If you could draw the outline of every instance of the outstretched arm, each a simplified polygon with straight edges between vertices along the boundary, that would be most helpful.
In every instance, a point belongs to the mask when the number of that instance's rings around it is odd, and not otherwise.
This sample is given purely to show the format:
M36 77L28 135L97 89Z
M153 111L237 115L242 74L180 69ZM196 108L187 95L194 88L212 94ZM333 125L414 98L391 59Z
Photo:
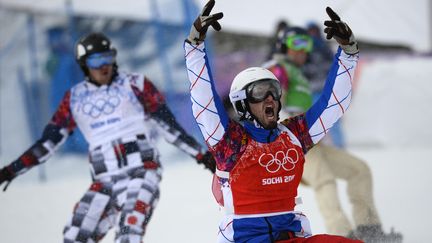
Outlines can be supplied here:
M10 182L17 176L24 173L31 168L48 160L72 132L76 125L70 110L70 92L67 92L62 101L59 107L53 116L49 124L45 128L41 138L27 150L16 160L11 163L0 170L0 185L4 182ZM6 191L7 184L4 189Z
M356 66L359 58L358 45L351 30L346 23L342 22L340 18L331 8L327 7L326 11L331 19L323 23L327 26L324 31L327 35L327 39L333 38L338 42L340 46L334 58L333 64L328 75L322 94L318 100L306 113L306 119L308 126L310 135L314 144L318 143L333 125L346 111L350 105L352 92L352 83Z
M333 64L328 74L324 89L320 97L317 101L306 113L283 122L284 125L295 131L300 139L305 152L310 149L313 145L318 143L328 132L333 125L346 111L350 105L352 92L352 83L355 70L359 57L359 52L357 43L351 30L346 23L342 22L337 14L328 6L326 10L331 19L323 23L328 27L324 29L328 39L333 38L338 42L340 46L334 57Z
M142 104L145 110L150 116L159 126L165 139L169 142L196 159L199 164L204 164L205 167L214 173L215 163L208 154L203 152L200 144L179 125L166 103L163 95L157 89L149 79L145 78L142 90L138 87L133 85L132 87L136 95Z
M228 117L221 101L216 92L215 86L210 67L207 57L205 48L204 41L208 27L211 26L216 30L220 30L221 27L218 21L223 16L222 12L210 15L211 10L215 4L215 0L211 0L206 4L201 13L195 21L191 29L190 34L184 43L186 64L189 80L193 114L204 138L209 147L216 145L222 138L228 126Z

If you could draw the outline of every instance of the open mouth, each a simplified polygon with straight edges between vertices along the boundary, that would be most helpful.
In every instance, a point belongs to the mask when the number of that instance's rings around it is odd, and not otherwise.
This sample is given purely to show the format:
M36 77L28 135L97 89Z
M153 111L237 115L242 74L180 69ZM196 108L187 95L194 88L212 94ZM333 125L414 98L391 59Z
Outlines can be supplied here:
M265 107L265 113L267 117L274 117L275 115L274 109L271 107Z
M109 70L107 69L103 69L102 71L102 75L108 75L109 74Z

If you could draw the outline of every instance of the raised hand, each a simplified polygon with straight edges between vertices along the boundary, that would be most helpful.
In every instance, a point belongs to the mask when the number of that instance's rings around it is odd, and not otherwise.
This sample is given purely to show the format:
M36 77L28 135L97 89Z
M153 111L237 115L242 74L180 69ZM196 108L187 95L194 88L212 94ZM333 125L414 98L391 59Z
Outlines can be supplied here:
M204 7L202 11L195 21L194 22L191 28L190 33L187 39L190 43L197 45L201 44L204 40L209 26L211 26L217 31L221 30L221 26L218 21L220 19L223 17L223 13L221 12L214 14L210 15L210 13L215 4L215 0L210 0Z
M329 7L327 6L326 11L331 20L328 20L324 22L325 27L324 31L326 34L326 39L334 38L339 44L346 54L355 54L359 52L357 43L355 39L354 35L350 28L345 22L341 21L340 17Z

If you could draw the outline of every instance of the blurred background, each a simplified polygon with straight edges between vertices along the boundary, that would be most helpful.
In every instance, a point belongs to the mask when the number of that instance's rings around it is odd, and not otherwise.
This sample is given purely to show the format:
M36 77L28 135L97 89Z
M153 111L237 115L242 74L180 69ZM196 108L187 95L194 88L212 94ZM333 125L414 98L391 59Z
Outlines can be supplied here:
M230 83L236 73L250 66L259 66L268 59L277 23L283 20L291 25L305 26L311 23L321 25L326 18L325 7L330 6L349 24L359 42L361 57L355 79L353 102L342 123L347 149L366 161L371 168L374 180L374 196L380 215L387 232L392 227L403 234L406 242L428 242L432 234L427 226L432 215L432 180L430 174L432 170L432 132L429 126L432 116L432 86L432 0L401 1L343 0L320 1L266 0L218 0L213 12L224 11L224 18L220 21L223 28L219 33L210 32L206 42L219 96L227 97ZM206 0L122 0L0 0L0 167L14 160L38 138L66 90L84 78L74 58L74 44L81 35L94 31L101 31L111 38L118 51L118 63L121 69L145 74L165 93L170 107L181 124L197 138L202 138L191 114L187 76L183 53L183 42L189 32L190 27ZM14 180L7 192L0 194L0 228L1 242L60 242L63 226L69 218L74 204L90 184L85 142L78 129L55 156L45 164ZM220 213L210 191L211 175L170 145L160 141L160 148L165 169L161 199L145 238L145 242L215 242ZM299 192L304 202L300 209L308 215L315 233L326 232L310 188L301 187ZM350 210L345 191L346 187L341 181L339 190L345 209ZM112 242L111 234L103 242ZM332 49L338 48L331 42Z

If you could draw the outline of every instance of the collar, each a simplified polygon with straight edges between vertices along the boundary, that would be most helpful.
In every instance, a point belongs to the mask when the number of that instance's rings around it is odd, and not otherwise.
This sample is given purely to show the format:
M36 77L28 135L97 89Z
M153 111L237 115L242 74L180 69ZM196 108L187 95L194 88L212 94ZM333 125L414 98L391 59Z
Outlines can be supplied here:
M109 83L105 84L101 84L95 81L89 77L86 79L87 81L88 82L96 86L96 87L100 87L105 85L106 86L110 86L113 82L115 80L111 79Z
M243 125L247 133L256 141L262 143L269 143L275 141L278 136L279 136L280 132L277 128L268 130L263 128L257 124L254 123L249 121L245 121Z

